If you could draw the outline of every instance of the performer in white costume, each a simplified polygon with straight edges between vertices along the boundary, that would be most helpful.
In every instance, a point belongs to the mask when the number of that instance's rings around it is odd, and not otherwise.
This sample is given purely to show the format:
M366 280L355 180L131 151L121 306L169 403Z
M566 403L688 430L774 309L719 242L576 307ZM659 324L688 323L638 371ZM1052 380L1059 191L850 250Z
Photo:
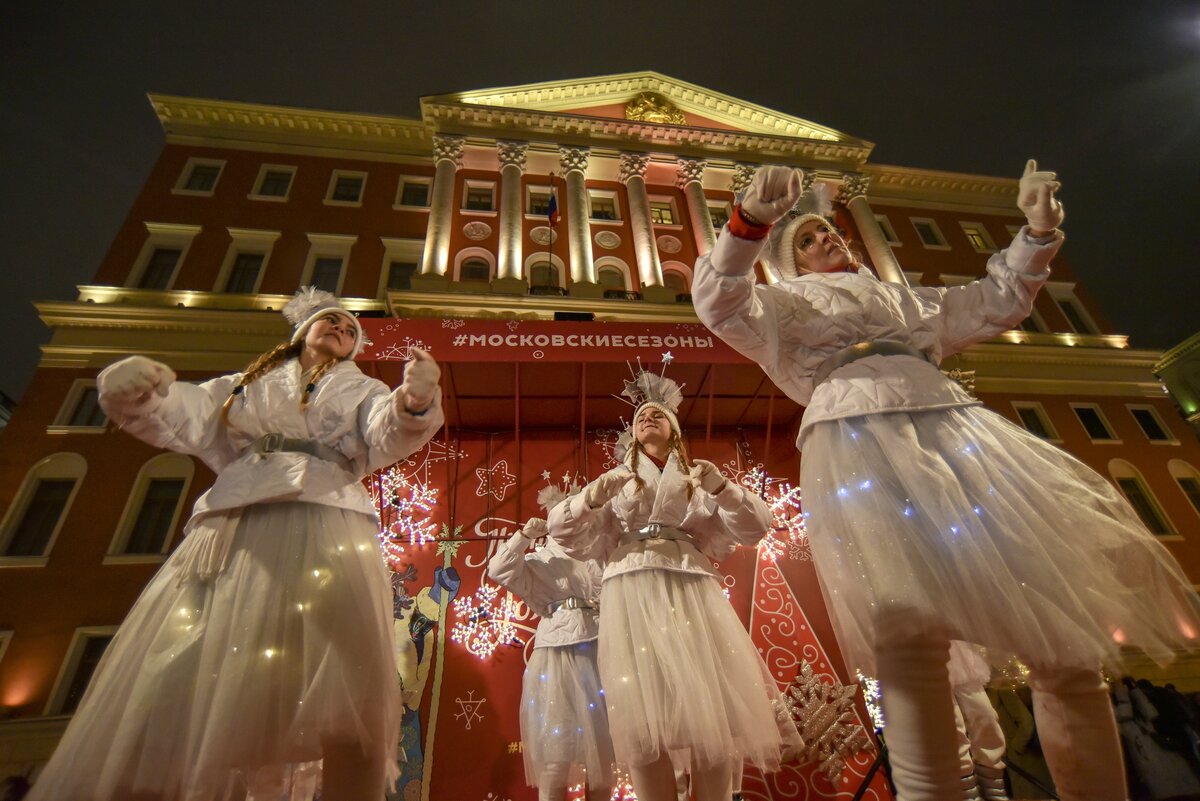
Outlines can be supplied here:
M711 253L698 261L692 295L699 318L718 336L760 365L778 386L806 409L796 444L803 450L801 477L814 560L839 641L849 663L880 678L894 778L903 801L952 798L960 794L954 716L947 670L949 640L960 639L983 645L992 659L1018 657L1029 666L1041 741L1062 798L1068 801L1125 799L1122 761L1101 665L1120 666L1122 646L1139 646L1160 662L1193 643L1200 628L1191 587L1178 565L1109 482L1072 457L984 407L938 370L941 359L1012 328L1030 313L1033 297L1049 276L1049 263L1063 241L1057 180L1030 161L1020 183L1018 203L1029 221L1006 249L990 257L985 278L963 286L913 288L879 281L856 260L838 232L819 213L786 217L801 195L801 174L786 168L761 169ZM761 257L782 281L756 287L753 266Z
M688 458L675 414L682 395L674 381L642 371L624 391L636 405L630 444L621 464L590 483L583 492L557 505L549 515L550 535L573 557L605 561L601 598L599 660L616 760L628 764L635 792L642 801L673 801L677 795L674 765L689 770L695 801L729 801L734 770L746 759L765 771L778 770L783 749L799 749L801 740L778 691L740 620L722 593L719 575L711 561L726 558L736 546L757 544L771 524L770 512L759 497L723 477L712 463Z
M353 360L364 344L360 325L330 293L303 289L283 310L295 329L292 337L241 372L196 384L178 382L168 366L140 356L129 357L99 374L100 404L115 423L147 443L198 457L218 475L214 485L198 500L182 543L147 585L112 641L61 743L30 794L31 801L215 801L227 799L311 798L323 770L323 801L376 801L395 775L401 704L392 653L391 592L377 542L377 520L361 477L414 452L429 440L442 424L438 366L428 354L416 353L397 391L361 373Z
M538 788L539 801L565 801L568 785L586 784L588 801L607 801L612 792L614 756L609 732L607 712L597 664L597 648L601 565L594 560L580 561L569 556L552 540L528 553L529 546L547 535L546 521L532 517L521 530L501 546L488 565L488 576L522 599L531 610L540 616L531 656L525 670L522 685L520 721L527 784Z

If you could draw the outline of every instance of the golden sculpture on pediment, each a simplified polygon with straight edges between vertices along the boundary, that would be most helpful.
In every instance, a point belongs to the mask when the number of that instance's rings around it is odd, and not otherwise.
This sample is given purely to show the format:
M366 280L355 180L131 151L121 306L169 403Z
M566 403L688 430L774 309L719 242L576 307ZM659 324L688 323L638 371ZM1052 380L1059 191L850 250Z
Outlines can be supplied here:
M679 125L687 125L685 114L663 96L652 92L642 92L627 103L625 109L626 119L644 121L653 123Z

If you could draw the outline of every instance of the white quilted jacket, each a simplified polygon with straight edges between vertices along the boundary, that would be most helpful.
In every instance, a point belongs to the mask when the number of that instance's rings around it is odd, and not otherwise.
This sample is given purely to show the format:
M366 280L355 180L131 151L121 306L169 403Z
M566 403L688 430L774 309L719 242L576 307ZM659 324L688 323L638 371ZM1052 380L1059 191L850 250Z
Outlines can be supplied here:
M653 569L720 576L711 561L725 559L739 545L755 545L772 525L772 515L760 497L731 481L715 496L696 487L689 501L686 488L691 481L672 453L661 472L648 458L640 458L637 471L646 484L641 492L631 479L616 496L594 510L587 505L584 491L561 502L551 510L548 519L549 533L572 557L606 562L603 579L628 572ZM651 539L630 541L628 534L653 522L689 533L690 540Z
M587 600L598 608L602 569L595 560L581 561L573 558L549 538L544 546L533 552L525 553L532 541L519 532L501 546L488 564L488 576L521 598L540 618L534 643L534 648L572 645L598 639L598 616L594 610L561 608L552 615L549 608L552 603L574 596Z
M758 364L788 396L806 408L797 442L801 446L806 431L817 422L878 412L917 411L973 405L978 403L934 366L946 357L1016 326L1030 313L1034 297L1049 276L1049 263L1064 241L1060 231L1043 241L1030 238L1026 226L1006 249L990 257L986 277L962 286L913 288L880 281L868 273L807 274L775 285L756 285L753 268L764 242L740 239L723 230L713 251L697 261L692 296L698 316L721 339ZM895 340L918 348L933 362L907 356L869 356L837 369L822 385L814 389L812 375L831 354L853 344L881 339Z

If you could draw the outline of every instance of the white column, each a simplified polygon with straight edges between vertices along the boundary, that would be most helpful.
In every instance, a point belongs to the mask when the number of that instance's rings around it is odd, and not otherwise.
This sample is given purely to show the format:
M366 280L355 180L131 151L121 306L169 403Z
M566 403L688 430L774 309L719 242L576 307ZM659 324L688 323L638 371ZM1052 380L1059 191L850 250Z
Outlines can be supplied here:
M704 255L711 251L716 241L716 234L712 224L712 219L707 200L704 194L702 181L706 164L704 160L697 159L679 158L676 184L685 194L691 225L696 242L698 255Z
M619 181L626 185L628 198L630 223L634 249L637 261L641 288L663 285L661 265L655 241L644 177L649 159L647 154L623 153L620 158Z
M523 279L523 238L522 234L523 210L521 180L525 170L528 144L519 142L498 142L497 147L500 166L501 181L499 215L497 279Z
M858 229L873 266L881 280L907 286L908 282L866 198L869 181L868 176L847 174L843 178L838 198L849 209Z
M421 274L425 276L446 276L448 271L449 250L451 231L454 189L456 173L461 166L463 148L465 140L461 137L435 135L433 143L435 170L425 247L422 259Z
M567 192L566 214L568 233L571 284L597 285L591 245L589 217L589 205L585 181L589 155L588 147L560 147L560 168L564 174ZM579 294L573 287L572 294Z

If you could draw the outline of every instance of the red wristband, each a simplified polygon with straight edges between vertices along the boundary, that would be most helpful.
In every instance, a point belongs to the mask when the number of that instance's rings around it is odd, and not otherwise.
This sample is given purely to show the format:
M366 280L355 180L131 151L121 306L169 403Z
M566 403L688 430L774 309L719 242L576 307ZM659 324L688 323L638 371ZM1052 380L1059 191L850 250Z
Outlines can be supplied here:
M730 233L736 237L748 240L760 240L767 237L771 229L771 225L757 225L749 222L742 213L741 206L737 205L727 224Z

